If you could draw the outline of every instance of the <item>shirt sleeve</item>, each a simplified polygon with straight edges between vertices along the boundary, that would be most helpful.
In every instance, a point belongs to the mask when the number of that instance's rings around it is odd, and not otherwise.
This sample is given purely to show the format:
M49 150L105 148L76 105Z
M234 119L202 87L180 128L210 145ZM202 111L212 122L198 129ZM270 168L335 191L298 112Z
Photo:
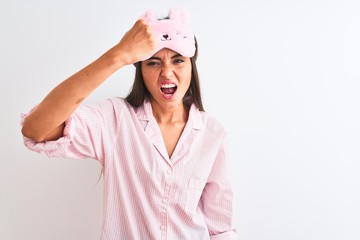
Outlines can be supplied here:
M36 142L24 136L23 139L25 146L29 149L36 152L44 153L49 157L62 157L78 159L83 158L90 158L98 160L103 163L106 155L111 153L117 133L118 127L118 115L111 100L107 100L93 105L83 104L66 120L63 135L64 136L55 141ZM23 114L21 124L28 114Z
M225 132L223 139L207 182L203 191L200 202L200 209L203 213L209 231L210 239L213 240L229 240L238 239L236 229L233 225L233 194L227 162L228 158L227 145L227 135Z

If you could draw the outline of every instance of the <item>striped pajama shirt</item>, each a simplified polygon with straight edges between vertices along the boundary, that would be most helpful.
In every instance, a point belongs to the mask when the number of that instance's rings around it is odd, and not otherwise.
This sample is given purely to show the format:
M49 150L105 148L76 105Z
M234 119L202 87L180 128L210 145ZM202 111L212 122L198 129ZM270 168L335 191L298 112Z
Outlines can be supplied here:
M237 235L233 223L233 213L232 202L233 198L228 166L228 153L226 149L227 134L223 126L206 112L199 111L195 105L191 105L188 120L181 136L171 157L169 157L158 125L153 115L150 102L146 100L143 105L135 109L122 98L113 98L94 104L83 104L67 119L63 137L55 141L37 143L25 137L23 143L31 150L45 153L48 157L80 158L90 158L98 160L103 167L104 179L104 195L102 240L137 239L141 240L154 239L164 240L191 239L235 239Z

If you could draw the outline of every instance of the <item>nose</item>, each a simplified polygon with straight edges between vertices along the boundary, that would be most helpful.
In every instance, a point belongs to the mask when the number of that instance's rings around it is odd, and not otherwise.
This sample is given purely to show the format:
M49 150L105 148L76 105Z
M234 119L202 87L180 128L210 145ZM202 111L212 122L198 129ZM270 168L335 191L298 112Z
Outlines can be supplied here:
M161 71L161 75L163 78L170 79L173 75L173 68L170 64L166 63L165 62L162 66Z

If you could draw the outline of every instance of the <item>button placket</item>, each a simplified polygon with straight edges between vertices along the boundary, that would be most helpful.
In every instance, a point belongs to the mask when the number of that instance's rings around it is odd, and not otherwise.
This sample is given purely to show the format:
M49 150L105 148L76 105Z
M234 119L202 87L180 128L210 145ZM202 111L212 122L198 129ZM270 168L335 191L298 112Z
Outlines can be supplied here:
M162 200L162 224L160 227L160 228L162 232L162 239L166 239L167 230L168 220L168 208L170 193L173 169L169 169L165 171L165 181L164 192L161 202Z

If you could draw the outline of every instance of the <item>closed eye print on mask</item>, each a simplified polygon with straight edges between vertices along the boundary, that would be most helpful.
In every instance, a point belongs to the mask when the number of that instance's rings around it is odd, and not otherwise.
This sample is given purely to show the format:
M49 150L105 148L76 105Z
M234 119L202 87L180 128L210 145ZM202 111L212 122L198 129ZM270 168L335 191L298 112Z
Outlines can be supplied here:
M188 37L183 35L179 32L177 32L176 35L180 35L182 38L186 38Z

